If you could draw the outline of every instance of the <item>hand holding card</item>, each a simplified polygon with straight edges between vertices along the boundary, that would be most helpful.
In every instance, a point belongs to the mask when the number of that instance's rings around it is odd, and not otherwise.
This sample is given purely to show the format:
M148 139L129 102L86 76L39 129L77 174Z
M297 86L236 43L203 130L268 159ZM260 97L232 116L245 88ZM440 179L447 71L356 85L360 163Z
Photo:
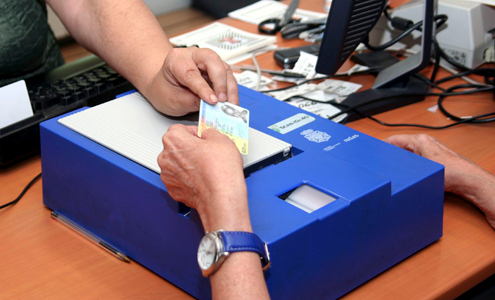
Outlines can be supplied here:
M220 102L213 106L201 100L198 127L198 136L201 137L203 131L212 128L227 136L231 139L242 154L247 155L248 153L249 114L249 110L227 102Z

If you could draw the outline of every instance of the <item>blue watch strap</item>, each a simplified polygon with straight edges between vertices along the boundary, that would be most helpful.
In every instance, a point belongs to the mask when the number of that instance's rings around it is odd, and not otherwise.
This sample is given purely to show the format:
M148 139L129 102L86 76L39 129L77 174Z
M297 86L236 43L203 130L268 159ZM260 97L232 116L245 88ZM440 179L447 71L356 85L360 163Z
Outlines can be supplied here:
M231 252L250 251L255 252L259 254L263 265L263 269L266 270L270 263L269 255L267 246L256 234L248 232L236 231L219 231L222 238L225 252Z

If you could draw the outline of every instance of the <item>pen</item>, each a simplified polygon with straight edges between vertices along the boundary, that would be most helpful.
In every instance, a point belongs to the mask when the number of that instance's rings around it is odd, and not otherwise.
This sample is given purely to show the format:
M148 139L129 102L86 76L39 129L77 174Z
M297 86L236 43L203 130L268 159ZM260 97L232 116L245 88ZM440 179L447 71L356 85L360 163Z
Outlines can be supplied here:
M130 263L130 259L124 254L120 251L100 239L91 233L62 215L52 210L51 214L52 218L53 218L59 221L70 228L79 233L90 240L95 243L108 252L112 254L121 260Z
M261 72L264 73L286 77L297 78L307 78L303 75L298 73L285 70L281 71L265 69L260 69ZM252 66L236 66L234 65L230 67L233 68L231 69L256 71L256 67Z

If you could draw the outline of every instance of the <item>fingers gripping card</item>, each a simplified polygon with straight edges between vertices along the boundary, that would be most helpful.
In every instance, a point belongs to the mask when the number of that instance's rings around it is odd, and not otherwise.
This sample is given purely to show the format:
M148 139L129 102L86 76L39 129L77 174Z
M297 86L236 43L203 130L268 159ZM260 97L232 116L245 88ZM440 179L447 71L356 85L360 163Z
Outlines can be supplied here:
M201 100L198 127L198 135L200 138L204 130L211 128L214 129L227 136L231 139L242 154L247 155L248 153L248 143L249 121L249 110L227 102L220 102L213 106Z

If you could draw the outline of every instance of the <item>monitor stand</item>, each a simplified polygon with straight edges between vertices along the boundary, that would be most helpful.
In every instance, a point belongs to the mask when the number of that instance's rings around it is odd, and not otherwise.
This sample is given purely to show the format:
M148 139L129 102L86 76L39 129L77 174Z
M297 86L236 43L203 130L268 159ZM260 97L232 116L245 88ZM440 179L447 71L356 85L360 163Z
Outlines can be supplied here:
M424 100L424 94L428 91L429 85L425 82L412 76L427 66L431 56L431 49L434 26L434 22L435 0L426 0L424 4L424 8L421 44L421 51L405 59L392 63L384 55L381 66L385 68L379 72L372 88L372 89L358 93L350 94L341 104L349 107L353 107L371 101L371 104L360 107L358 111L362 112L366 115L372 115ZM350 112L346 121L348 122L365 117L357 112ZM371 52L363 55L369 57L375 56L374 64L378 63L382 57L376 52ZM377 67L375 65L363 64L372 67ZM378 99L384 99L382 101L373 102Z
M394 84L392 87L379 89L371 89L349 95L341 104L346 107L353 107L365 103L372 102L374 103L357 108L356 111L349 111L346 122L354 121L362 118L368 115L373 115L397 108L417 102L421 101L425 98L422 94L428 93L429 85L423 81L415 77L411 77ZM373 102L373 101L379 99L385 99L381 101ZM357 111L364 113L360 115Z

